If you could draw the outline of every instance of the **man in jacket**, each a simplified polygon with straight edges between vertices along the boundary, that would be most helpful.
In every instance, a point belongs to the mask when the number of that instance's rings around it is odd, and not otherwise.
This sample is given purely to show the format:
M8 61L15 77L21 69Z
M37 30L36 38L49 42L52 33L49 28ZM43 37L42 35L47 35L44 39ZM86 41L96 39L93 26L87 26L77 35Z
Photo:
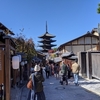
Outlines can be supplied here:
M62 86L65 80L65 84L68 85L68 80L67 79L68 75L68 71L67 66L65 62L65 59L63 59L62 64L61 70L62 76L61 82Z
M77 60L73 60L72 63L72 71L74 78L74 82L76 86L80 84L78 84L79 76L80 66L77 62Z

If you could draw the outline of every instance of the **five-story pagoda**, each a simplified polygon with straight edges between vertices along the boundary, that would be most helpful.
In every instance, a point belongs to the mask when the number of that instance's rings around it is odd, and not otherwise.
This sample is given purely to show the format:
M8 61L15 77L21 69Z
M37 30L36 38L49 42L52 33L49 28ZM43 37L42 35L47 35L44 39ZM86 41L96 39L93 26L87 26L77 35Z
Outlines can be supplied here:
M42 39L39 41L38 42L42 44L38 44L40 45L38 46L42 48L41 52L47 53L48 51L52 49L52 47L57 46L51 43L57 41L52 39L52 38L56 37L48 33L47 28L47 21L46 24L46 33L41 36L38 37Z

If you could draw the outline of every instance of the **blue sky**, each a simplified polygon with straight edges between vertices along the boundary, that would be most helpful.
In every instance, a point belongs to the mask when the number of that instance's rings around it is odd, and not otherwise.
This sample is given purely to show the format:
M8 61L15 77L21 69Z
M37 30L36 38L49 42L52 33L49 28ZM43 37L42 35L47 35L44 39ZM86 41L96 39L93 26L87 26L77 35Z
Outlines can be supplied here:
M53 39L58 41L52 44L57 44L57 47L62 44L78 37L83 35L88 31L92 31L93 28L97 28L100 21L100 16L97 12L98 2L99 4L100 0L0 0L0 22L2 23L12 31L16 34L18 34L20 33L20 29L23 29L24 27L23 36L24 34L26 38L32 38L36 46L38 45L38 41L41 39L37 38L46 32L46 22L47 20L48 28L48 32L51 34L57 36Z

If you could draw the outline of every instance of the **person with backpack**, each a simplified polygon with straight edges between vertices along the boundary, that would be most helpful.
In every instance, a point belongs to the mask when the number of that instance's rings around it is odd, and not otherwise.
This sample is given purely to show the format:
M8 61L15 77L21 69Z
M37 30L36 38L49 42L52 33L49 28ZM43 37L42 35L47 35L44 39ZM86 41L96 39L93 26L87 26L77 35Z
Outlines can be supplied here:
M70 79L72 71L71 66L70 68L69 64L67 64L68 72L68 79Z
M62 75L60 83L61 83L62 86L64 83L64 81L67 86L68 84L68 69L66 63L65 64L65 60L64 58L62 62L61 71Z
M40 71L40 66L39 65L35 65L34 70L34 75L33 73L30 77L32 80L33 86L32 91L34 94L32 94L32 96L31 100L46 100L45 95L43 89L43 83L41 83L45 81L45 80L43 76ZM33 91L34 91L35 92L33 92Z

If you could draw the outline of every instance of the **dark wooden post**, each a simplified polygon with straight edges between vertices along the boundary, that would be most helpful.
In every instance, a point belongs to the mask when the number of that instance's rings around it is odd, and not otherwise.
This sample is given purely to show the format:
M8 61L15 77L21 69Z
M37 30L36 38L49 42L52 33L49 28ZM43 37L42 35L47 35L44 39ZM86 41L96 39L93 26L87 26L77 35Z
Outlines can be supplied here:
M11 78L10 80L11 76L11 71L10 73L11 69L10 58L10 39L9 38L5 38L5 100L10 100L10 96L11 84Z
M92 67L91 56L91 52L87 52L87 78L92 79Z
M83 77L84 77L88 76L86 75L87 71L86 73L87 70L86 65L87 67L86 62L86 52L81 52L81 72Z
M89 52L89 78L92 79L92 63L91 52Z

